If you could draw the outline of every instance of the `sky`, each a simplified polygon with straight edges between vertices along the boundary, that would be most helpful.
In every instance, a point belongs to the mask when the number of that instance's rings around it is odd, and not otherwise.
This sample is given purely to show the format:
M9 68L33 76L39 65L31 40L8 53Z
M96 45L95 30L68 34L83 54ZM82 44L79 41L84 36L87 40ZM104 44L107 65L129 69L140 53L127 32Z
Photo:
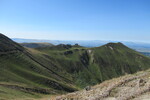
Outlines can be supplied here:
M150 42L150 0L0 0L0 32L6 35L11 38L16 38L37 39L60 40L106 40L125 41L129 41Z

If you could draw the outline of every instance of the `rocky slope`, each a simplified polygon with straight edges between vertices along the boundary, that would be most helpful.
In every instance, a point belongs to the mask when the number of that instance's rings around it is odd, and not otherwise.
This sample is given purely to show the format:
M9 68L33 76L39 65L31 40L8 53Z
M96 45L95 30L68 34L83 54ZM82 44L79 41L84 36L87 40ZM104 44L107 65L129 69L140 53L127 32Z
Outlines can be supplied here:
M135 74L131 74L123 76L124 77L115 78L111 80L105 81L102 83L98 85L92 87L88 90L85 89L77 92L71 93L53 98L56 100L149 100L150 98L150 70L146 70L148 71L142 71Z

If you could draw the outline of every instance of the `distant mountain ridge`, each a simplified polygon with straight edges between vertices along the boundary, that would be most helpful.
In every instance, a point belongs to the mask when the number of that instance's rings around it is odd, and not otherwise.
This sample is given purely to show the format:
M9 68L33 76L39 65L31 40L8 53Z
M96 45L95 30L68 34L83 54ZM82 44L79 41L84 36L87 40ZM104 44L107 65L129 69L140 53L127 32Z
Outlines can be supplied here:
M110 42L115 42L113 43L121 42L131 48L137 51L142 52L150 52L150 43L134 42L117 41L109 41L93 40L46 40L30 39L25 39L13 38L11 39L19 43L36 43L41 42L39 43L45 42L50 43L55 45L62 44L69 44L73 45L77 43L78 44L85 47L97 47L101 46Z

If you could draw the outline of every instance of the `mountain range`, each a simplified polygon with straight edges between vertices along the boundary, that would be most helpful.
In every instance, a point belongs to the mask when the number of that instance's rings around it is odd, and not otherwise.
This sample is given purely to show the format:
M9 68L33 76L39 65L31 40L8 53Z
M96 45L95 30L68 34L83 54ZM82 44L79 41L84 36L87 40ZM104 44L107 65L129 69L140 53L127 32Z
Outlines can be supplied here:
M115 43L120 42L133 49L140 52L150 52L150 43L139 42L135 42L121 41L114 41L108 40L110 41L104 40L106 41L98 40L46 40L30 39L25 39L17 38L13 38L11 39L19 43L50 43L54 45L65 44L69 44L71 45L78 44L85 47L98 47L108 43L111 42Z
M64 44L45 46L39 46L35 48L28 48L21 45L13 41L7 37L0 33L0 99L6 100L9 99L28 99L39 98L44 96L48 94L51 95L57 95L80 90L88 86L92 86L103 82L110 79L122 76L127 74L131 74L135 73L139 71L145 70L150 68L150 58L143 55L142 54L131 49L122 43L118 42L119 43L108 43L98 47L93 47L89 48L81 46L77 44L73 45L68 44Z

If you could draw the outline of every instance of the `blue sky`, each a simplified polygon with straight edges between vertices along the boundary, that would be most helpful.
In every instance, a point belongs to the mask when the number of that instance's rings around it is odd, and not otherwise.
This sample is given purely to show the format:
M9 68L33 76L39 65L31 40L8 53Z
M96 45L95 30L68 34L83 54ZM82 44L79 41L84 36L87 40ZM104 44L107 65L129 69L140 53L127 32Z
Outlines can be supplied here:
M135 41L150 42L150 0L0 0L0 32L12 38L20 38L39 39L62 40L107 40L130 41Z

